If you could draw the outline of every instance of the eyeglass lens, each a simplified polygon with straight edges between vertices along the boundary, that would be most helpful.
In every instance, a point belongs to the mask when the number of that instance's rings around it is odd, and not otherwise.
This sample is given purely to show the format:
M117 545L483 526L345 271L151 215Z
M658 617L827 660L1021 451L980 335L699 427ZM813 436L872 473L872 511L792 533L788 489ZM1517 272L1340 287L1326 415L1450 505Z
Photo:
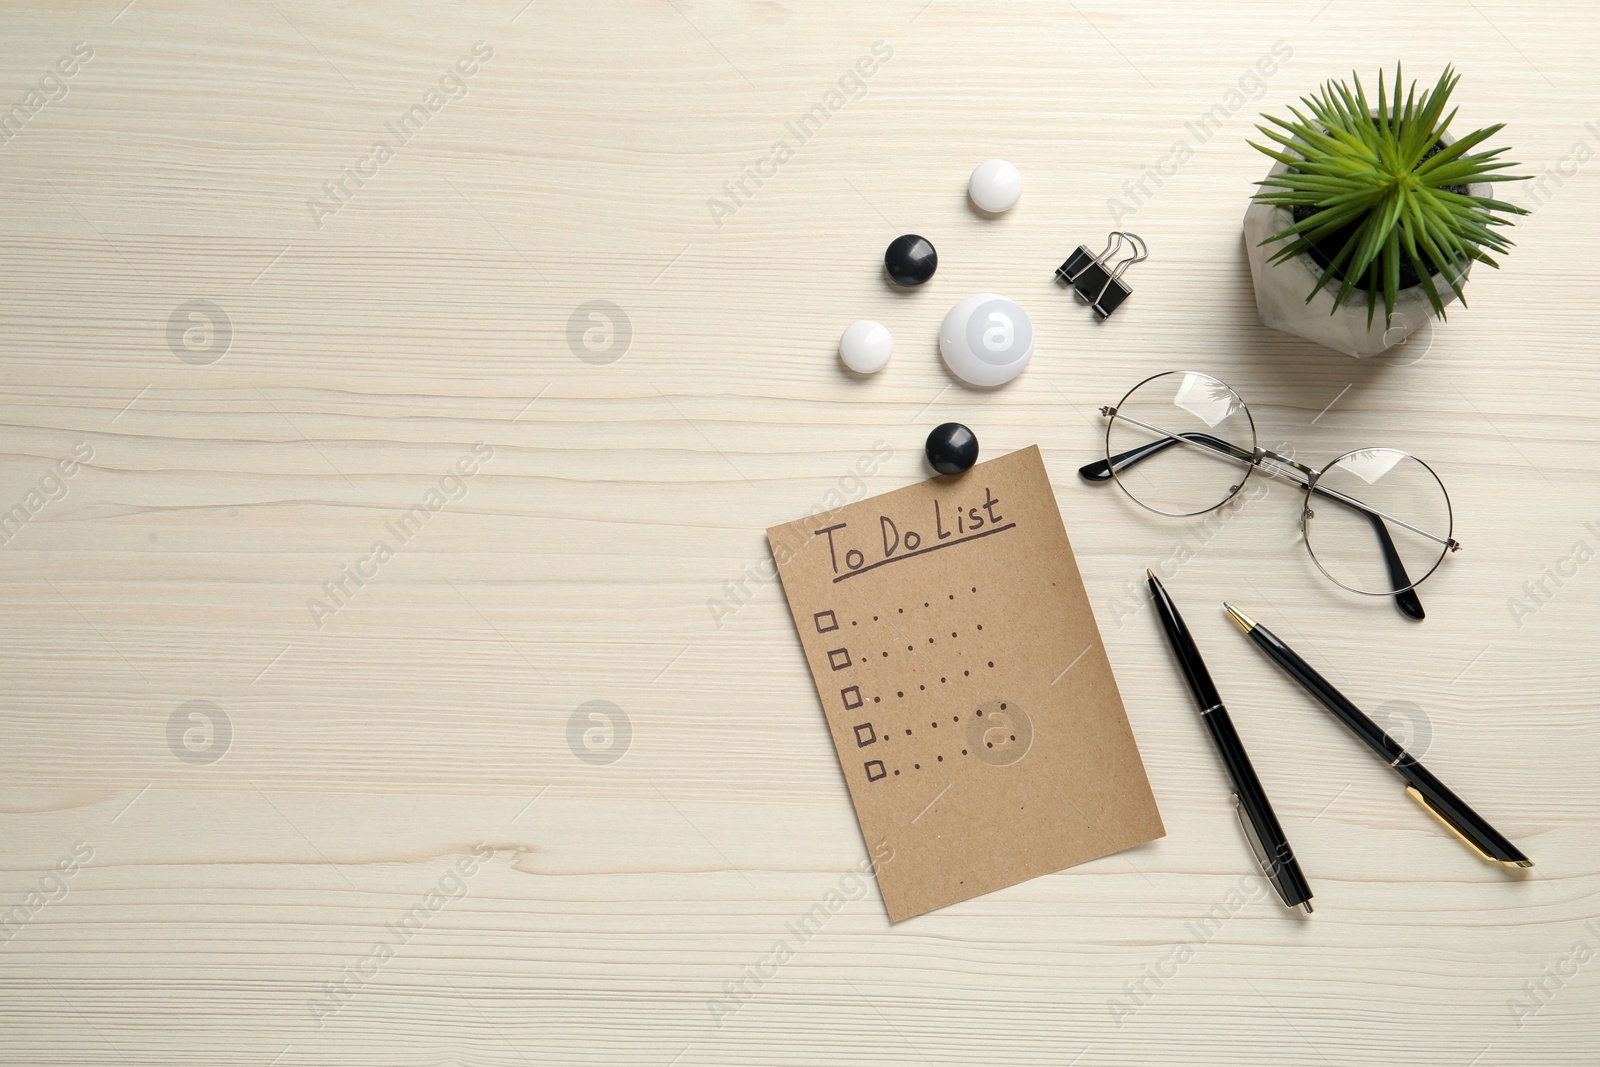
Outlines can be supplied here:
M1168 516L1188 516L1203 513L1221 505L1237 492L1251 469L1248 460L1255 448L1255 432L1242 400L1227 385L1208 375L1195 372L1166 372L1141 382L1117 404L1117 415L1107 425L1107 451L1118 483L1139 505ZM1116 463L1117 457L1131 454L1129 462Z
M1306 502L1304 529L1307 545L1320 569L1340 586L1362 593L1386 594L1414 585L1427 577L1443 558L1451 530L1450 504L1442 483L1426 464L1404 452L1384 447L1351 452L1328 465L1316 480Z

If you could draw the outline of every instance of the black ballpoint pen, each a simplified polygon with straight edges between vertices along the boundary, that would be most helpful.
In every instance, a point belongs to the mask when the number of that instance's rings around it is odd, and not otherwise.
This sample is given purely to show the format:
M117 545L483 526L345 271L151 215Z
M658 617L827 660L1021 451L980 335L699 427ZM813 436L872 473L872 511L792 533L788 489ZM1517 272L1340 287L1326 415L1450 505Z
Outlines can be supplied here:
M1312 894L1245 750L1184 621L1154 573L1147 569L1148 582L1164 631L1233 784L1236 811L1248 841L1269 882L1273 885L1286 907L1312 912Z
M1263 652L1312 695L1405 781L1407 794L1484 860L1518 868L1529 868L1535 864L1423 766L1399 744L1267 628L1227 603L1223 604L1232 620Z

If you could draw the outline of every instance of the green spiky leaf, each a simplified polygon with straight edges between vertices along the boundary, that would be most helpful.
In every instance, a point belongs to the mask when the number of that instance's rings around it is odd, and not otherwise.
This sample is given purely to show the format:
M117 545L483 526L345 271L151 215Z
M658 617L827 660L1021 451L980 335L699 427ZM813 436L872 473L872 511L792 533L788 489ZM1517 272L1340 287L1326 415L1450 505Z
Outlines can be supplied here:
M1256 203L1315 209L1310 215L1262 242L1263 246L1282 242L1268 262L1280 262L1320 248L1329 258L1306 302L1331 285L1337 311L1359 287L1365 290L1370 325L1381 297L1387 323L1399 298L1402 266L1413 269L1434 312L1443 318L1445 306L1433 273L1465 304L1462 282L1471 261L1498 266L1489 253L1506 254L1513 242L1495 230L1526 210L1506 202L1453 189L1478 183L1527 180L1528 176L1500 173L1519 164L1499 160L1504 148L1474 151L1504 127L1500 123L1468 133L1431 155L1457 113L1448 103L1460 77L1447 66L1431 89L1419 93L1415 80L1408 87L1397 64L1391 88L1379 71L1376 106L1371 104L1358 75L1351 73L1354 86L1331 80L1290 110L1292 120L1266 115L1257 129L1270 144L1249 144L1289 169L1257 182ZM1348 234L1336 250L1320 245L1341 233Z

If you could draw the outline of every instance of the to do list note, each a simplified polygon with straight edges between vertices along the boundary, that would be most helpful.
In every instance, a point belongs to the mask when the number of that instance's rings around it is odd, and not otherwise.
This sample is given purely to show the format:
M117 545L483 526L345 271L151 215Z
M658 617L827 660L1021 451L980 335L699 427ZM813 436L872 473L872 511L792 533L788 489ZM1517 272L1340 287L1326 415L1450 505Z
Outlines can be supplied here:
M1038 450L1032 447L983 463L958 477L939 478L768 530L769 541L869 851L894 856L876 875L891 922L900 920L1158 838L1165 834Z

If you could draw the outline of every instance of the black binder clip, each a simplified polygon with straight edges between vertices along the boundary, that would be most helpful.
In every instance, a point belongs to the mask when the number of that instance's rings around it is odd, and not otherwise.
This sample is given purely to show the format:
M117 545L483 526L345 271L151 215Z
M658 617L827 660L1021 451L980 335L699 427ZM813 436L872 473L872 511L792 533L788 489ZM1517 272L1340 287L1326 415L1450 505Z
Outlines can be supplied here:
M1131 288L1120 279L1130 265L1148 259L1147 248L1143 240L1135 234L1111 231L1107 246L1098 256L1091 254L1087 246L1082 245L1055 271L1056 277L1073 288L1077 296L1089 305L1102 320L1108 318L1131 294ZM1114 264L1110 261L1120 252L1125 241L1131 248L1128 258Z

